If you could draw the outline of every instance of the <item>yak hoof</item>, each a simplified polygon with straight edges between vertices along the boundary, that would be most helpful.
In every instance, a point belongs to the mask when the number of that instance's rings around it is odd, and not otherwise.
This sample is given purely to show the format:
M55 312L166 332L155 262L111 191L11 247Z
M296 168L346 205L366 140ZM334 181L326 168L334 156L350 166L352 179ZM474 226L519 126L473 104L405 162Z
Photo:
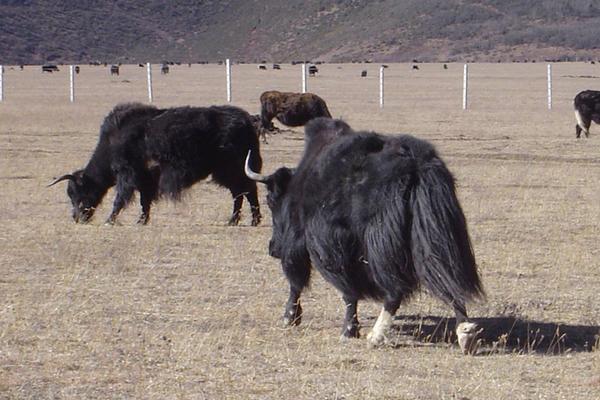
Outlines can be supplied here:
M231 226L237 226L240 220L240 216L238 215L233 215L228 222L228 225Z
M478 346L478 342L477 338L482 331L482 329L478 329L477 324L470 322L463 322L458 325L456 329L456 333L458 338L458 343L464 355L471 354L475 354Z
M360 338L359 327L356 325L347 325L349 326L345 326L342 332L340 339L340 341L344 341L348 339L353 339Z
M137 221L137 224L140 225L147 225L147 224L149 220L149 216L142 214Z
M384 334L380 332L371 331L367 336L367 347L370 349L380 347L386 343L386 338Z
M284 327L293 326L297 326L301 324L302 318L302 309L299 303L297 306L290 308L286 309L284 314L283 321Z

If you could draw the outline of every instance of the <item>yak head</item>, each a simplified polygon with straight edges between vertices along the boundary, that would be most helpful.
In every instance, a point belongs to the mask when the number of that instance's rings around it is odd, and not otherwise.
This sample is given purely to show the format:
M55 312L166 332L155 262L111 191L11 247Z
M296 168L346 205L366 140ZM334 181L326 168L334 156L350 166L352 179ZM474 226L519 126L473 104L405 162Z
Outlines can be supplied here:
M287 194L289 185L294 173L292 169L284 167L280 168L270 175L266 176L252 171L249 165L250 153L246 159L245 172L248 178L266 185L268 191L267 198L267 203L272 215L273 232L269 245L269 254L276 258L281 258L283 247L286 228L290 224L289 203Z
M98 191L93 179L86 175L83 170L78 170L71 174L67 174L62 176L49 185L50 186L68 179L67 192L72 204L72 218L77 223L88 223L94 215L95 209L99 202Z

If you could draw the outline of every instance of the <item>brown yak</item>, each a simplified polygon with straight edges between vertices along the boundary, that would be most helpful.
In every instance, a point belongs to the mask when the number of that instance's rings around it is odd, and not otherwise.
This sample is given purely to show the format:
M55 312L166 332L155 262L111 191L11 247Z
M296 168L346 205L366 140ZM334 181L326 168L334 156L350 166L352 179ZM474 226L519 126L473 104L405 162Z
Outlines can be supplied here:
M302 126L312 119L319 117L324 117L331 118L331 115L324 100L315 94L309 93L297 93L273 91L266 91L260 95L261 109L261 123L263 128L269 130L274 130L272 119L275 118L283 124L290 127Z

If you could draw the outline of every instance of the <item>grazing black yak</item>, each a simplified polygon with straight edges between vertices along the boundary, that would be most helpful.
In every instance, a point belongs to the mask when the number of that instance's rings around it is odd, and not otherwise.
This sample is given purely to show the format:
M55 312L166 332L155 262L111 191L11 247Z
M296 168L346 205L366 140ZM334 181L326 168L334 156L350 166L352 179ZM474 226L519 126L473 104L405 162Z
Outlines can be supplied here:
M309 282L313 265L324 278L341 292L346 308L342 337L359 337L357 303L359 299L371 298L383 302L383 310L367 338L370 345L377 346L384 342L396 310L418 289L423 287L454 310L457 322L456 332L463 352L471 352L478 332L476 325L468 320L465 303L483 295L464 215L456 196L453 176L430 144L409 135L385 136L370 132L354 132L347 124L338 120L320 118L312 121L305 127L305 151L296 169L280 168L268 177L254 172L247 165L246 174L253 179L266 184L268 191L267 202L272 212L273 232L269 247L270 255L281 260L284 273L290 284L290 294L285 308L284 323L291 325L300 324L302 313L299 297Z
M250 150L256 153L251 162L257 169L261 168L262 161L255 131L246 112L233 106L198 108L186 107L163 110L147 105L132 103L116 106L104 120L100 132L100 139L90 160L85 168L63 176L54 181L52 185L64 180L69 180L67 191L73 206L73 219L77 222L84 223L90 220L109 188L116 185L116 195L112 211L106 223L113 224L121 210L131 201L135 190L139 190L142 213L138 222L145 225L149 220L151 203L161 195L178 198L182 190L211 174L216 182L230 190L234 197L234 212L229 222L232 226L239 222L243 195L247 196L252 208L252 224L257 225L261 219L256 192L256 184L244 176L244 156Z
M589 137L589 129L592 121L600 125L600 91L587 90L579 93L575 96L574 101L575 116L577 121L576 128L576 138L580 138L581 131L583 130L586 137Z
M261 106L261 117L262 127L269 130L273 129L272 119L276 118L284 125L293 127L302 126L312 119L319 117L324 117L331 118L331 115L324 100L315 94L309 93L294 93L274 91L268 91L261 94L260 98Z

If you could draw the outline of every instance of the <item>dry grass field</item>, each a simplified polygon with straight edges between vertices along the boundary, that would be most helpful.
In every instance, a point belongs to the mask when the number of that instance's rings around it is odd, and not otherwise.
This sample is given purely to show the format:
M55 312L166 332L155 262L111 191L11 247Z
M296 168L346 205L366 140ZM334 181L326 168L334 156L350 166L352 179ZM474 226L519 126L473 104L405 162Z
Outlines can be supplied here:
M39 67L6 68L4 100L0 107L0 399L600 399L600 126L592 126L590 139L575 139L572 99L581 89L600 89L600 65L577 63L554 65L554 108L546 109L546 64L474 64L470 66L470 109L461 110L462 65L423 64L415 72L406 64L392 64L386 71L386 106L378 107L378 64L321 65L319 76L309 79L309 89L325 98L334 116L343 118L355 128L388 133L410 133L433 142L455 176L488 299L469 307L470 314L485 330L478 356L464 356L447 333L453 326L452 311L424 293L400 309L395 322L397 341L386 348L368 350L365 337L380 311L379 304L359 303L362 339L339 342L344 305L338 293L316 273L310 290L303 297L304 316L302 326L287 330L280 325L288 288L278 262L266 254L272 226L263 188L259 188L264 220L260 227L252 228L246 203L241 226L226 227L231 207L230 193L207 181L194 186L181 204L157 203L149 226L134 225L140 209L136 201L122 214L120 226L104 226L114 197L111 190L90 225L73 224L64 184L46 188L53 178L84 166L95 146L101 120L118 101L146 101L145 68L122 66L120 76L110 76L107 68L83 66L76 78L76 103L69 103L67 67L54 74L42 74ZM169 76L154 71L154 102L160 106L224 104L225 100L224 67L215 65L172 66ZM259 71L253 64L233 66L233 103L254 113L259 111L258 96L266 89L300 91L300 67L287 64L280 70ZM269 137L262 149L267 174L282 165L294 166L304 146L301 128ZM359 78L361 69L368 69L368 78Z

